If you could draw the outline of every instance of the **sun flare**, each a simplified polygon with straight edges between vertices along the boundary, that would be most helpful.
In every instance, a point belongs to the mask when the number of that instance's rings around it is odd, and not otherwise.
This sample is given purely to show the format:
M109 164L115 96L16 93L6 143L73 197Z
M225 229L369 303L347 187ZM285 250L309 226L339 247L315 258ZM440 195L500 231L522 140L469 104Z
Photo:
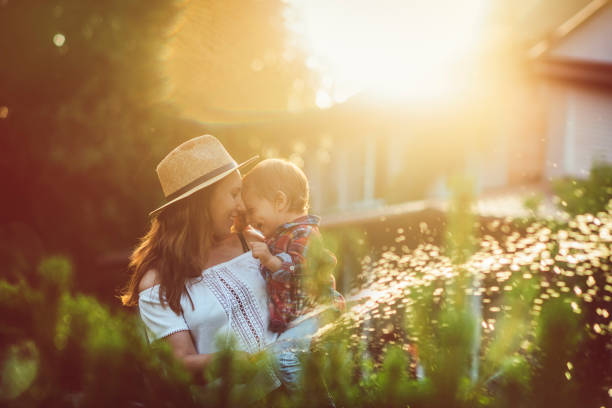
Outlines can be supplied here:
M416 99L435 99L453 91L458 85L455 65L476 49L482 36L482 28L486 2L482 0L464 0L459 2L450 0L415 1L383 0L376 2L361 0L346 1L334 0L289 0L287 15L288 27L310 55L307 62L310 68L317 70L323 74L322 86L317 95L317 106L324 108L343 101L355 93L366 90L383 96Z

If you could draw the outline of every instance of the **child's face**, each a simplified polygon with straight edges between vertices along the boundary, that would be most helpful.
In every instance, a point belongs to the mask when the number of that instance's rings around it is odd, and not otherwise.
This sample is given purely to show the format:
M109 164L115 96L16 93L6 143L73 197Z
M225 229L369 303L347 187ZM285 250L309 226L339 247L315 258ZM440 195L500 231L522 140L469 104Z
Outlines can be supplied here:
M247 223L262 232L267 237L274 233L277 227L283 224L280 213L275 207L273 202L261 197L251 189L242 190L242 197L246 210Z

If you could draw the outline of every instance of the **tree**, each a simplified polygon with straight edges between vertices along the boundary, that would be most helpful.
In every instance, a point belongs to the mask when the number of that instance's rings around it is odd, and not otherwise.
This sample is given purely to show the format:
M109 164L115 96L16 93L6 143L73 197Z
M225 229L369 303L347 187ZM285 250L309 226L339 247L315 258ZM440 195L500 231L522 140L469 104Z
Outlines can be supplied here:
M193 95L205 95L200 104L214 108L286 108L293 83L292 77L300 71L297 57L290 63L279 56L284 46L282 18L283 3L278 0L249 1L206 1L116 0L84 3L76 0L0 1L0 53L4 62L0 67L0 171L3 175L3 196L0 220L2 243L1 252L15 260L17 253L39 241L42 253L66 253L76 259L77 271L108 251L126 250L143 234L148 222L147 213L163 199L153 170L164 155L181 142L206 131L207 126L183 118L181 108L173 103L181 84L188 83ZM173 79L176 62L194 62L203 79L195 84L189 75ZM252 67L252 58L276 59L275 69L262 69L265 75L258 77ZM188 27L201 27L197 34ZM35 266L36 258L24 263Z

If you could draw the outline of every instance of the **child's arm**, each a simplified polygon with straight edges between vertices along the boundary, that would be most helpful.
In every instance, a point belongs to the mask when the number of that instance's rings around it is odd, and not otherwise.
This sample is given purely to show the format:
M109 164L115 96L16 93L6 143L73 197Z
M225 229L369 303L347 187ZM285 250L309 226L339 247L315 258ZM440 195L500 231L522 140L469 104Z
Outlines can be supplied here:
M260 260L261 264L266 268L272 272L275 272L281 268L282 264L282 260L279 258L271 254L267 245L265 242L252 242L250 244L252 252L254 257Z
M288 283L296 279L300 279L304 272L306 261L306 253L310 244L309 240L313 239L313 227L304 225L297 228L291 232L291 239L288 244L285 252L279 253L274 258L280 261L280 266L276 261L274 266L278 266L275 270L270 268L272 280L279 282Z

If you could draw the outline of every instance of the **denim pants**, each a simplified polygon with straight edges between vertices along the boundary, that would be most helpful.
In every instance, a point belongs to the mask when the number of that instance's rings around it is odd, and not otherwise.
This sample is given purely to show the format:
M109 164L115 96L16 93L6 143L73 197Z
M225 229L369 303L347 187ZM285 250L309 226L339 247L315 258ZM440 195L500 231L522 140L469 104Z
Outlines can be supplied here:
M281 381L289 391L296 391L298 388L302 369L299 356L309 352L311 339L319 327L319 320L318 316L313 316L300 321L279 335L273 345L271 345L271 352L276 363L277 375Z

